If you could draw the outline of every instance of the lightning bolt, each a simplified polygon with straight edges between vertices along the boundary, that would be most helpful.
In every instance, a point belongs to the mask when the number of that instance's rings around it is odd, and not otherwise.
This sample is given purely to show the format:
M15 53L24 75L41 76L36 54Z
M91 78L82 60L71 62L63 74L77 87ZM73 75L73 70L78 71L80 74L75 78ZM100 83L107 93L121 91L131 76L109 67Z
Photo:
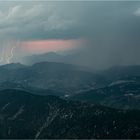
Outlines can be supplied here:
M14 50L18 47L16 46L15 46L11 48L10 51L10 55L6 57L6 62L9 64L11 61L14 55Z
M11 63L12 60L14 56L15 50L20 44L19 45L20 41L13 41L9 40L11 41L7 40L9 41L2 42L2 46L0 56L0 63L3 64L7 64Z

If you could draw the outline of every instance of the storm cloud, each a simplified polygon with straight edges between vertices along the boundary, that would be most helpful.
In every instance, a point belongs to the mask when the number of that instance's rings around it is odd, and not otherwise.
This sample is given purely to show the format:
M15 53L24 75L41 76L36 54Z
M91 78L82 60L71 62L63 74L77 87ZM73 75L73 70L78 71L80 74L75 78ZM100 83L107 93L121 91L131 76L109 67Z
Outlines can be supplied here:
M74 7L75 3L77 5L75 1L74 3L69 2L65 3L59 2L21 2L23 3L15 2L15 4L11 3L5 5L5 9L0 11L0 36L9 37L13 36L14 37L22 40L43 39L58 39L56 38L66 39L79 37L80 33L77 32L81 30L79 28L80 18L82 10L78 4L78 6ZM4 2L3 5L5 4Z
M74 2L75 1L59 2L38 2L40 1L33 2L0 2L0 40L17 40L21 42L39 40L75 40L82 39L86 40L86 44L81 45L81 50L77 50L80 52L76 52L76 64L87 66L96 69L108 68L114 65L122 65L126 64L129 65L140 64L140 38L140 2L122 1L107 1L92 1L84 2L80 1ZM20 54L25 53L23 54L29 53L20 50Z

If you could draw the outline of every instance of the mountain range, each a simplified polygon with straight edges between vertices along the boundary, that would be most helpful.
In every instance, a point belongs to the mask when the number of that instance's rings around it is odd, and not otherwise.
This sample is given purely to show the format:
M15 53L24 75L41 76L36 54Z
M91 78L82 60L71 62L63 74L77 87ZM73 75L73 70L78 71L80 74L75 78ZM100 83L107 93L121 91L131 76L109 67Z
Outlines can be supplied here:
M18 89L30 92L34 94L45 95L54 95L69 99L70 100L76 100L89 103L98 104L110 107L122 109L139 109L140 105L139 103L140 97L140 66L116 66L111 68L107 70L101 71L97 73L84 71L79 67L74 65L55 62L39 62L41 63L36 63L32 65L23 65L19 63L16 63L0 66L0 90L9 89Z
M49 95L45 96L35 95L31 93L20 90L14 90L11 89L7 90L0 91L0 138L3 139L63 139L94 139L92 138L99 139L107 139L120 138L125 139L136 138L140 138L140 122L139 118L140 114L140 111L130 111L118 110L100 106L84 103L66 100L60 98L55 96Z
M96 73L92 71L86 71L78 66L57 62L48 62L44 61L30 65L23 65L19 63L13 63L0 66L0 138L5 139L59 139L108 139L119 138L126 139L133 138L135 139L140 138L140 86L140 66L116 66L104 71L100 71Z
M6 87L6 83L11 83L11 85L18 85L18 86L26 88L26 89L30 88L47 89L55 90L60 92L64 92L66 94L72 94L77 92L80 90L89 89L90 87L93 88L102 86L104 83L104 79L99 75L84 71L80 68L76 66L69 64L60 63L54 62L39 62L41 63L37 63L30 66L25 66L20 64L12 63L14 64L5 65L0 67L0 85L4 83Z
M50 52L46 53L40 54L29 56L27 56L23 58L23 63L33 65L31 64L38 63L45 61L52 62L57 62L71 64L75 64L75 62L77 58L77 53L79 52L74 53L70 53L66 54L65 52L65 54L53 52Z

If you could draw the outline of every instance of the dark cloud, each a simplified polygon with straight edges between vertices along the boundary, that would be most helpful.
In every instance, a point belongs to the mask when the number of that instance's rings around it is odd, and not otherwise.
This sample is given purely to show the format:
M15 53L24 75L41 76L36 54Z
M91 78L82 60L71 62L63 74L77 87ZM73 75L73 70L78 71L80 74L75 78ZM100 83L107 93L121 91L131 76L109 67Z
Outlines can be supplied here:
M39 3L34 2L16 3L15 1L15 5L11 4L10 3L7 7L6 6L7 10L0 11L0 18L1 16L0 25L0 37L7 37L12 36L19 39L23 40L46 39L55 39L59 38L64 39L77 38L81 36L80 31L81 31L82 19L82 15L83 11L80 3L74 2L37 2ZM4 2L3 5L5 4Z
M83 64L95 68L105 68L113 65L126 64L140 64L140 42L139 38L140 34L140 2L122 1L109 2L103 1L90 1L86 2L11 2L7 3L1 2L0 11L0 38L3 39L10 38L17 39L23 41L29 40L52 39L68 39L85 38L89 41L81 52L77 54L77 59L79 64Z
M85 33L87 37L89 40L88 49L84 50L83 58L85 53L86 60L85 64L94 68L107 68L113 65L128 64L132 65L135 64L140 64L140 59L139 55L140 51L140 42L139 38L140 34L140 28L139 26L140 22L140 18L136 13L140 7L140 3L138 2L99 2L94 3L94 2L90 5L88 10L89 10L92 16L85 16L85 21L87 21L87 26L86 24L87 29L85 29Z

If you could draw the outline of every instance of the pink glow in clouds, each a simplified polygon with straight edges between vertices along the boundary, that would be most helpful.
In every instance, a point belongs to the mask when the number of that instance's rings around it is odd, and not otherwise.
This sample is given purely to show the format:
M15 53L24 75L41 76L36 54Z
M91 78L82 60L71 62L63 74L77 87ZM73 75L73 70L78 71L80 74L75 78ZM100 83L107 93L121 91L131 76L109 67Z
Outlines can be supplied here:
M62 50L72 49L83 46L85 44L85 40L83 39L75 39L71 40L43 40L27 41L22 43L22 45L27 52L32 53L41 53L53 51L64 51Z

